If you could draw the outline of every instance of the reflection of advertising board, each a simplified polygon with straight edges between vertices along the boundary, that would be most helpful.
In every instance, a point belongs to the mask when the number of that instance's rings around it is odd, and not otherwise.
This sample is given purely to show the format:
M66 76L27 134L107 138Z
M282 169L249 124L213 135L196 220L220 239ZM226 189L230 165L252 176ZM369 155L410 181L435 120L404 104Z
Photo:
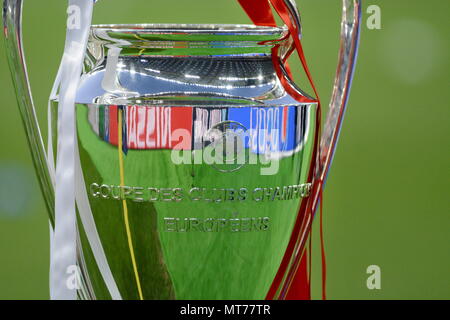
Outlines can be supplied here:
M192 108L182 107L160 107L138 106L126 106L127 135L127 144L129 149L171 149L177 144L172 137L172 133L179 129L183 129L192 136Z
M126 149L202 149L205 145L205 134L212 128L224 121L231 121L239 123L247 130L244 142L244 146L253 152L259 154L291 152L300 144L306 130L306 108L296 106L288 107L260 107L214 108L131 106L89 106L89 121L94 131L104 140L114 145L118 144L118 111L123 109L123 144ZM296 123L303 120L305 123ZM179 136L181 131L183 137ZM180 144L183 139L184 143Z
M249 138L246 142L246 147L250 147L253 152L260 154L293 150L296 144L296 132L295 132L297 117L296 113L299 107L249 107L247 108L234 108L229 111L229 118L240 123L248 129Z
M205 145L204 138L208 131L215 126L220 123L227 120L227 108L194 108L194 126L193 133L194 131L193 144L193 149L196 150L202 149Z
M187 107L163 107L141 106L94 106L89 108L89 121L95 132L104 140L114 145L118 145L118 113L119 109L123 109L123 133L124 145L128 149L172 149L179 145L179 135L173 135L177 130L181 129L190 136L192 136L193 120L192 114L193 108ZM189 143L186 149L190 149L192 143Z

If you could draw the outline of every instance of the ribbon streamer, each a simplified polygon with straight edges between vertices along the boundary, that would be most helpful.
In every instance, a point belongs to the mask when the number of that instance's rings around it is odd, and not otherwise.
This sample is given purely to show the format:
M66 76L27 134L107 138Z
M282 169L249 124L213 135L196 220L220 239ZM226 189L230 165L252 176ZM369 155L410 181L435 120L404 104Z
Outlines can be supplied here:
M76 146L75 111L75 100L82 70L82 63L86 49L92 18L93 0L69 0L68 14L69 15L64 53L61 65L59 89L58 124L58 138L56 167L55 214L55 227L51 247L50 276L50 295L52 300L73 300L77 298L77 281L78 277L76 265L76 242L77 237L76 226L75 191L75 150Z

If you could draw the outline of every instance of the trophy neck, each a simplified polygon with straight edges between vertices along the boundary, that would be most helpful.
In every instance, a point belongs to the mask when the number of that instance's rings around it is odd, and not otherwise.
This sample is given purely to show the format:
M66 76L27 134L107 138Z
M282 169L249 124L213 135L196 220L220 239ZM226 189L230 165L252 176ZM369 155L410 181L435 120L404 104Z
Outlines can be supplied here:
M215 107L219 106L280 105L294 105L298 102L286 93L275 70L271 51L276 45L281 53L286 52L291 45L285 28L243 25L100 25L92 27L86 56L84 73L77 97L77 102L84 104L136 105L205 106Z

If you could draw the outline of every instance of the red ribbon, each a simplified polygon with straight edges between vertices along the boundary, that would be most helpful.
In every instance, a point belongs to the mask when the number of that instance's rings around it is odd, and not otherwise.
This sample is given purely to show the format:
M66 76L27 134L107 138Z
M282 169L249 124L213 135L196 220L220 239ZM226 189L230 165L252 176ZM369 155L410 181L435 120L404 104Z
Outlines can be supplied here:
M302 45L299 37L300 31L295 23L291 20L290 11L284 0L238 0L245 11L255 25L276 26L275 19L271 9L271 5L287 27L294 42L294 46L310 84L317 98L311 99L300 94L293 86L291 80L292 78L288 64L283 64L279 56L279 45L275 45L272 51L272 58L274 67L283 86L288 93L299 102L306 103L318 102L316 122L315 142L312 157L314 163L311 167L307 179L313 183L312 193L309 198L302 200L294 228L284 256L266 299L274 299L279 291L278 299L310 299L310 281L311 267L309 277L307 271L308 264L306 263L308 255L304 254L288 270L296 245L300 245L300 253L306 246L305 236L308 232L311 236L314 194L320 193L317 201L321 201L320 214L320 228L322 263L322 298L326 299L326 267L323 234L322 211L322 181L313 181L318 157L318 149L320 133L321 113L320 99L306 61ZM287 280L283 281L285 274ZM311 258L308 265L311 266ZM311 252L309 252L309 258L311 257Z
M238 0L240 4L246 12L255 25L268 26L276 27L276 23L269 3L267 0Z

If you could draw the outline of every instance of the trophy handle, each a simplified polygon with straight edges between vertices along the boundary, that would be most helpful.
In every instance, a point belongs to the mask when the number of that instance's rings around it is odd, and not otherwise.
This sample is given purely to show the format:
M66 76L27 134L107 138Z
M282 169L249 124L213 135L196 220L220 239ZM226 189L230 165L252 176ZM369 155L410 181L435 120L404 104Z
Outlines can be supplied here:
M361 4L362 0L343 0L343 6L338 63L331 99L327 116L322 133L320 144L318 164L318 170L316 173L316 178L325 183L334 155L346 109L357 59L359 43L361 22L362 17Z
M343 9L341 25L340 45L337 70L331 99L328 112L320 142L318 164L315 174L315 179L325 182L332 162L340 132L343 118L345 113L356 63L358 50L361 19L361 4L362 0L342 0L343 5ZM300 15L296 6L295 0L284 0L290 12L290 19L296 25L298 32L297 36L301 38L301 30Z
M31 151L34 166L37 173L39 182L49 214L52 226L54 222L54 188L47 164L47 156L35 110L28 75L22 41L22 32L21 28L22 22L22 12L23 0L4 0L3 5L3 21L5 41L6 53L16 94L19 109L25 130L28 144Z

